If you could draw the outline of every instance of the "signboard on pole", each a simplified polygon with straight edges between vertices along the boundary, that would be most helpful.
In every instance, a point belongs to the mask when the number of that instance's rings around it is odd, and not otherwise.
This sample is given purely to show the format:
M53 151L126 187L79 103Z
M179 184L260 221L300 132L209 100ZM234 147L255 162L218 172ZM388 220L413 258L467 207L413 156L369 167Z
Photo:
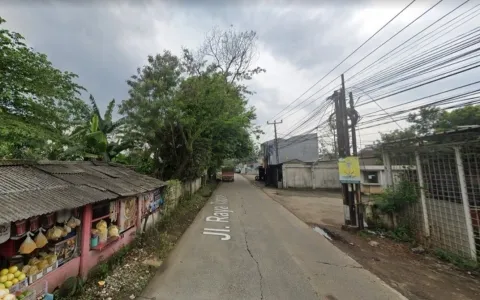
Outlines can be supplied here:
M341 183L349 183L353 184L361 182L360 173L360 167L359 160L357 156L350 156L343 158L339 158L338 162L339 174L339 179Z

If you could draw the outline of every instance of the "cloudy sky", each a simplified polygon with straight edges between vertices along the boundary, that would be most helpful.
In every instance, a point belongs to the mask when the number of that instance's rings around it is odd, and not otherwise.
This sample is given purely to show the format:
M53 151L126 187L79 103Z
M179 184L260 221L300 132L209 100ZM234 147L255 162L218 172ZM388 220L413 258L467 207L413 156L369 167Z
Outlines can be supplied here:
M145 64L147 55L159 53L166 49L178 54L182 46L194 49L201 44L206 33L214 26L225 28L232 25L239 30L255 30L259 35L257 65L267 69L248 84L256 93L249 102L257 108L257 124L262 125L266 133L262 141L272 137L273 128L264 124L275 117L284 120L278 127L281 136L291 131L329 95L321 96L340 83L338 76L438 1L417 1L412 5L379 34L294 104L303 103L293 110L287 109L281 115L277 114L315 83L411 1L337 1L333 4L321 1L213 1L80 1L79 5L72 1L46 1L38 2L5 0L2 4L1 16L7 20L6 27L24 35L28 43L38 51L47 54L56 67L79 74L79 82L93 94L103 110L110 99L115 98L118 102L126 98L128 87L124 81L135 72L136 68ZM461 2L452 0L442 2L395 38L345 74L348 88L350 76L457 6ZM469 78L460 76L449 81L397 97L382 100L381 105L388 106L429 94L441 87L458 85ZM395 124L388 124L380 127L361 130L363 145L378 138L378 131L388 131L399 127ZM473 20L450 33L448 37L478 26L479 21ZM291 134L297 134L308 130L320 122L320 116ZM372 103L359 108L360 114L378 110L378 106ZM473 7L475 3L467 3L456 12L461 13ZM316 96L302 103L311 94L323 88ZM358 91L353 90L355 100L362 94ZM363 94L360 103L367 97Z

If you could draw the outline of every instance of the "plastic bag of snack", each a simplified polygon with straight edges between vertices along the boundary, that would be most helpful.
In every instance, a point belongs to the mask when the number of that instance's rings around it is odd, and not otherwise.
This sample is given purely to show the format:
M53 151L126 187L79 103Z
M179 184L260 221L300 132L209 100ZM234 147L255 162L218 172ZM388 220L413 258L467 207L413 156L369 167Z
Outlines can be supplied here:
M37 247L38 248L42 248L49 243L47 239L43 233L41 229L38 234L35 238L35 240L34 240Z
M119 230L117 226L112 224L108 229L108 236L111 237L119 237Z
M37 247L36 243L31 239L30 234L31 233L27 233L27 237L26 238L22 243L19 249L19 253L24 254L29 254L34 251Z
M63 229L62 227L55 226L53 227L47 231L47 238L51 240L57 240L62 237L63 231L62 233Z
M101 227L98 231L99 242L102 243L106 242L108 238L108 232L106 227Z
M100 220L96 225L96 227L99 231L100 230L103 228L107 229L107 224L104 220Z

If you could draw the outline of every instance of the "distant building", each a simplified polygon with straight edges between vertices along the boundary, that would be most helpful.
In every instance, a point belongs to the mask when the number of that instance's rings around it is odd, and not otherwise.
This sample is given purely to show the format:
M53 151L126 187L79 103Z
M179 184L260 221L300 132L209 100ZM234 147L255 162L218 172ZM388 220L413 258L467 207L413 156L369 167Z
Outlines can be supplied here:
M279 157L280 163L277 162L275 145L275 141L271 140L263 143L261 147L265 165L276 165L287 161L298 160L305 162L314 162L318 160L319 156L318 138L316 133L311 134L299 135L286 139L278 138Z

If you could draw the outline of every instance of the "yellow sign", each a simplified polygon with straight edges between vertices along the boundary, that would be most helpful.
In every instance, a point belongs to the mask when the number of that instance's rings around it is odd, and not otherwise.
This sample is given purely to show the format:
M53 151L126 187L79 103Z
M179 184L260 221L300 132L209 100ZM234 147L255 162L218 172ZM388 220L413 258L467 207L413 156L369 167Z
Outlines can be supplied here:
M338 162L340 182L345 183L360 183L360 166L358 157L354 156L350 156L345 158L340 158Z

